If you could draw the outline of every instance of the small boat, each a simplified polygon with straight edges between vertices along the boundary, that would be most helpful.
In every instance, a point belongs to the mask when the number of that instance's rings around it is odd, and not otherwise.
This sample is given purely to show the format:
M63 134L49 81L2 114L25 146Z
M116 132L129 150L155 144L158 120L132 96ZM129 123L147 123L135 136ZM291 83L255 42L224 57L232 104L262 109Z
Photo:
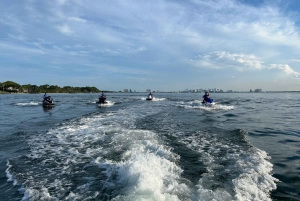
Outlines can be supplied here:
M147 98L145 99L150 101L154 99L151 97L152 98L147 97L149 98Z

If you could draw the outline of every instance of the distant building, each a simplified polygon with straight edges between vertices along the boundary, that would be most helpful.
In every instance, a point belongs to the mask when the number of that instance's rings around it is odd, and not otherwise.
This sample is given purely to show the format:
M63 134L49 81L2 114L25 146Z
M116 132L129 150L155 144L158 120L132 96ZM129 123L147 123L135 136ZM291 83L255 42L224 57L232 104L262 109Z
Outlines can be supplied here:
M12 92L18 92L20 90L18 89L13 87L9 87L5 90Z
M128 93L128 89L124 89L124 93Z
M262 92L262 89L255 89L254 92Z
M151 92L151 89L147 89L146 92L149 93Z

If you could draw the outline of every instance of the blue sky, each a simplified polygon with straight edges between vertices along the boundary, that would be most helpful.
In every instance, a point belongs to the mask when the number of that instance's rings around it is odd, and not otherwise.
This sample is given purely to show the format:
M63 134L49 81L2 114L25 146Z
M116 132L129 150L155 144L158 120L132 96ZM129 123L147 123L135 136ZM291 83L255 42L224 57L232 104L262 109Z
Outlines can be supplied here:
M148 89L165 91L203 88L217 88L227 90L247 91L251 89L260 88L264 90L300 90L300 1L296 0L187 0L103 0L99 1L85 0L24 0L20 1L0 0L0 83L9 80L22 84L50 84L62 86L95 86L100 89L113 90L131 89L141 91Z

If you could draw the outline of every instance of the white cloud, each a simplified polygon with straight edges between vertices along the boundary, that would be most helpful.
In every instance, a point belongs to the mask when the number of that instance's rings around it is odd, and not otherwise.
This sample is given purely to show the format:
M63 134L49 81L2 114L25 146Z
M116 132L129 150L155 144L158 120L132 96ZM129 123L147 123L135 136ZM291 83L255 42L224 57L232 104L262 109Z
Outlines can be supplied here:
M215 52L208 54L200 55L198 56L199 60L192 60L192 64L195 62L194 66L199 67L225 68L235 68L238 70L253 69L257 70L268 69L275 69L283 71L285 74L292 75L296 78L300 78L300 73L293 70L289 65L285 64L271 64L267 65L260 59L253 55L237 54L233 54L226 52L222 51L224 52Z
M63 5L68 1L66 0L57 0L57 1L59 5Z
M59 30L58 31L66 35L71 35L73 32L69 26L65 24L66 25L62 25L55 27Z
M143 46L142 46L138 48L137 51L141 51L140 52L148 50L147 49L147 48Z
M26 41L26 40L23 36L19 35L8 34L10 38L21 41Z
M293 70L289 65L285 64L272 64L268 66L268 69L278 69L283 71L287 74L296 76L295 77L295 78L299 78L300 77L300 73Z
M263 63L260 59L257 58L253 55L237 54L233 54L223 51L221 52L215 52L207 54L205 54L197 56L199 62L200 61L202 62L198 63L198 67L202 67L201 64L205 67L224 68L231 68L233 67L239 70L250 69L259 69L257 70L264 68Z
M0 25L2 24L12 28L19 34L20 33L24 34L24 28L26 27L26 23L21 20L23 19L20 19L12 14L8 12L9 13L1 13L0 18Z
M0 42L0 55L4 55L10 57L14 57L14 59L16 55L20 55L17 57L29 56L27 55L33 56L45 54L46 53L42 50L37 48L32 47L28 47L21 45L16 44L12 45L11 43ZM4 50L6 51L3 51Z
M69 21L73 21L82 23L86 23L87 21L87 20L77 17L69 17L68 19Z
M103 54L117 56L115 55L120 55L120 52L118 50L114 50L107 48L103 49L97 50L94 51L99 52Z

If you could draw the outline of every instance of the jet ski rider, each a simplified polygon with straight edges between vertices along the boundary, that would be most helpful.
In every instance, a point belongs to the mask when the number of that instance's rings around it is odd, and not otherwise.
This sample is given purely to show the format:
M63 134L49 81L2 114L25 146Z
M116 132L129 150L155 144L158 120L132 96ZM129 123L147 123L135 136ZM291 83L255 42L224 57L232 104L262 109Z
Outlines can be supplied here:
M106 99L106 96L102 90L102 93L99 97L99 103L104 103Z
M51 96L49 96L45 93L43 97L45 99L43 100L49 103L52 103Z
M44 101L50 102L50 98L47 94L46 92L44 95Z
M44 99L48 98L48 95L45 93L43 97L44 97Z
M204 97L203 95L203 99L202 103L211 103L214 101L210 98L209 93L210 92L206 91Z

